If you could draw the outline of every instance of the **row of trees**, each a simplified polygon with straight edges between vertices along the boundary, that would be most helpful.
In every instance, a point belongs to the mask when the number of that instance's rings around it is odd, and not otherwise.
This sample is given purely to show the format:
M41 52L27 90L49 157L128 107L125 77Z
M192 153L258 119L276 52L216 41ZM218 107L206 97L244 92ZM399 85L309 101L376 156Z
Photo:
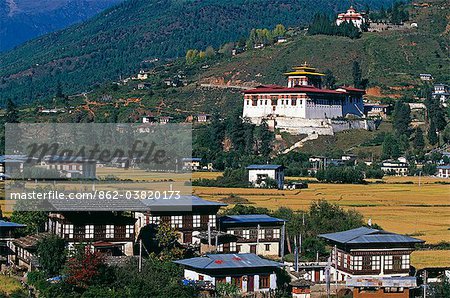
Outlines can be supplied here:
M246 45L247 49L253 48L254 46L259 44L268 45L272 44L276 42L278 37L284 37L286 33L286 28L281 24L277 24L273 30L267 29L268 28L260 29L252 29L246 42Z
M200 51L196 49L190 49L186 52L185 59L187 64L190 65L206 60L211 59L215 57L216 53L215 49L211 46L209 46L204 50L206 51Z
M214 113L210 124L195 129L193 133L193 156L201 157L205 160L213 162L216 169L222 170L229 167L234 168L239 168L246 164L253 162L263 162L268 161L272 152L272 147L274 139L274 133L269 131L267 123L257 126L241 118L243 108L239 107L226 119L221 119L218 113Z
M401 24L409 19L409 13L407 10L406 5L402 2L396 0L390 8L386 9L382 6L381 6L380 10L372 12L368 12L370 20L374 22L389 22L393 24Z

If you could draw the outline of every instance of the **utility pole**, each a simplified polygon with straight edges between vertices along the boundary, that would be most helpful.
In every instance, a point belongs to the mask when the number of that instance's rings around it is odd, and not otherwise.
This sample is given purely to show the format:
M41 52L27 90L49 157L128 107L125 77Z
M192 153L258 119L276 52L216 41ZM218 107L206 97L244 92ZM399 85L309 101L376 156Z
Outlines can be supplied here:
M335 263L335 281L336 295L337 297L338 291L338 267L337 250L337 245L334 246Z
M284 260L284 252L285 236L285 222L283 222L281 237L281 245L280 249L281 259L282 263Z
M209 221L208 223L208 227L207 225L208 229L208 252L212 251L211 250L211 225Z
M257 227L257 240L256 249L255 253L258 254L259 243L260 231L260 224L258 224Z
M138 272L141 272L142 270L142 238L140 238L139 243L139 253L138 268Z

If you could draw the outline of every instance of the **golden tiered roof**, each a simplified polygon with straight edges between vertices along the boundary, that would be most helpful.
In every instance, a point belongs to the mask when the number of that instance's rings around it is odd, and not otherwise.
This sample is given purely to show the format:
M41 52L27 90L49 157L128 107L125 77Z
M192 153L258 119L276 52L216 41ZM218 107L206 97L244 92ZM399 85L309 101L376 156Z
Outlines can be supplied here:
M325 74L317 72L316 69L317 68L311 67L305 62L303 65L299 66L293 67L293 71L285 73L285 75L289 76L298 75L309 75L320 76L324 76Z

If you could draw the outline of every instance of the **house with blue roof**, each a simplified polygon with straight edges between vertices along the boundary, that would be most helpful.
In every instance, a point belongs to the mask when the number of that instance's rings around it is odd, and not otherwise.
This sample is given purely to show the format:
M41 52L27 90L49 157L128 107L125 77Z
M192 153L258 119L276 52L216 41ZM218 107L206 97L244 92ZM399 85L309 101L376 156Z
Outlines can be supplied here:
M283 246L285 226L285 220L277 218L264 214L254 214L250 215L228 215L219 218L219 230L229 235L235 236L235 240L228 238L231 242L224 241L218 245L218 252L248 253L252 253L264 256L282 256L283 252Z
M174 261L174 263L184 266L184 276L185 280L195 283L201 282L210 284L213 288L221 283L231 283L236 285L240 290L242 294L249 293L268 292L277 288L277 280L276 271L283 264L262 258L254 254L248 252L243 254L208 254L204 256Z
M354 287L353 297L368 297L364 294L369 287L375 296L372 297L380 297L384 293L397 293L400 295L393 295L388 297L409 297L409 289L417 286L415 280L411 282L410 271L410 255L415 249L415 245L424 243L424 241L413 237L365 227L361 227L355 229L334 233L322 234L318 236L327 241L333 248L331 260L334 268L333 275L333 279L340 281L346 281L348 286ZM378 286L373 286L371 282L376 279L380 279Z
M220 208L227 206L227 204L205 200L197 196L182 196L178 199L156 200L143 200L144 206L135 208L141 208L141 211L134 213L137 220L137 232L144 226L152 225L156 226L162 223L166 223L176 230L180 233L180 243L188 245L196 245L200 246L200 233L215 230L217 229L217 214Z
M246 168L248 171L248 180L250 184L254 187L259 187L263 188L271 186L269 182L271 179L276 181L276 185L278 189L283 189L284 183L284 166L280 165L267 164L259 165L250 165Z
M8 221L0 220L0 264L2 264L9 263L11 257L14 253L10 248L7 243L11 241L14 239L14 232L18 229L26 227L26 225Z

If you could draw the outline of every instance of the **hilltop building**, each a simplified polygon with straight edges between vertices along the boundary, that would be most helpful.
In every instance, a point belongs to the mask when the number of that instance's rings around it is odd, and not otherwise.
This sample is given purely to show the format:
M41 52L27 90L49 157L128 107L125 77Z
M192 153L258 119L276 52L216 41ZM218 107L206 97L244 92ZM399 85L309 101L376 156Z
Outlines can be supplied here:
M363 14L356 11L353 7L354 6L350 6L350 8L344 13L342 13L338 14L338 16L336 20L336 23L338 26L345 22L349 23L351 22L356 27L361 29L362 25L366 23L366 19L364 15Z
M446 84L435 84L434 87L434 93L433 91L432 96L433 98L437 98L439 99L441 104L445 107L447 107L447 102L450 98L450 86Z
M332 135L336 132L348 129L373 129L373 121L364 120L364 107L363 100L364 90L350 87L342 87L332 90L322 88L322 78L324 74L317 72L315 68L308 66L305 62L303 66L295 67L293 71L286 73L287 79L287 87L275 85L263 85L244 91L244 102L243 117L249 119L252 123L259 124L265 121L272 128L277 128L295 134L325 134Z

